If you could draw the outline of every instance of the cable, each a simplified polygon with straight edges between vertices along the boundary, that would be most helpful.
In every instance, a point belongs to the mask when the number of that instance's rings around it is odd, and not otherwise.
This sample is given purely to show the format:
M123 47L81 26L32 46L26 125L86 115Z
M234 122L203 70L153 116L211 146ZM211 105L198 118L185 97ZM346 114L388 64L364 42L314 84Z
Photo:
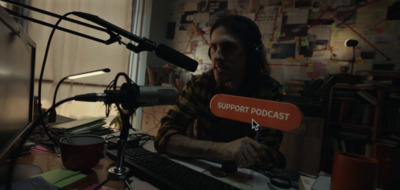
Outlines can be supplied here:
M42 83L45 67L50 46L52 38L56 29L56 28L62 20L66 18L69 15L73 13L71 12L68 13L64 14L63 16L59 18L55 25L54 25L49 37L45 52L45 53L42 65L39 79L38 84L38 101L39 107L38 105L39 117L41 120L42 126L46 134L49 138L54 144L54 147L57 154L59 154L59 149L58 143L53 137L48 130L45 125L44 118L47 114L44 115L44 117L42 113L41 94Z
M28 138L38 125L42 122L43 122L45 116L58 106L64 103L69 101L74 100L74 97L70 97L61 101L54 105L43 114L41 115L39 119L35 121L29 126L27 126L27 131L21 135L21 141L17 146L14 153L10 155L11 160L7 171L6 180L6 190L11 190L11 186L15 168L17 160L19 156L19 151L20 153L23 147L23 146Z

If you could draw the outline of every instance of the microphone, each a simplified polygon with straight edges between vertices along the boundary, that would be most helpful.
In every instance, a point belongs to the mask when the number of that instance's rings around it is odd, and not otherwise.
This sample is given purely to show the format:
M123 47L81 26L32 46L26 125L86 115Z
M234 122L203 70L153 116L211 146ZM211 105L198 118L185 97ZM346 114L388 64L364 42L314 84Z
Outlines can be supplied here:
M198 62L183 54L163 44L159 44L156 48L155 50L155 54L162 59L187 70L193 72L197 70Z
M74 97L74 100L79 101L94 102L98 101L102 101L107 104L116 103L120 103L126 109L130 109L132 110L139 107L142 107L158 105L170 105L174 104L177 100L179 94L177 89L173 87L147 86L135 86L131 84L124 83L119 90L105 90L104 93L93 93L78 95Z
M140 46L135 46L132 44L127 44L127 48L136 52L137 53L141 51L137 48L143 48L144 50L151 51L155 50L156 55L162 59L175 65L192 72L196 71L198 65L197 61L196 61L185 55L163 44L156 45L158 44L149 40L145 38L141 38L113 24L104 20L99 17L95 15L90 14L81 12L75 12L77 11L71 13L82 18L86 19L104 27L138 43Z
M244 97L222 94L217 94L211 99L210 106L211 112L216 116L224 118L243 122L250 123L253 129L257 130L261 126L287 131L293 130L300 126L302 118L302 114L300 110L296 105L284 102L275 101Z

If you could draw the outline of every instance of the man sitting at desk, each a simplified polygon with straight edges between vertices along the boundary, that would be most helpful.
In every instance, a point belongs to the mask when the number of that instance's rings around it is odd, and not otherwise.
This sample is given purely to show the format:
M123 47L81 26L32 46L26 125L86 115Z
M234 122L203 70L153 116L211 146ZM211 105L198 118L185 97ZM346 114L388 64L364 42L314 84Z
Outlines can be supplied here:
M155 147L157 151L183 157L200 158L220 163L233 162L239 167L256 168L264 171L269 170L277 166L279 162L279 149L283 136L283 131L261 127L258 143L255 139L256 133L249 124L216 117L211 113L209 105L211 98L218 93L272 100L280 100L282 96L282 89L280 84L270 76L270 69L267 63L265 49L262 43L261 34L257 26L252 20L242 16L231 15L222 17L216 21L211 30L211 42L209 53L212 63L213 69L206 73L191 78L184 88L176 104L161 121L161 126L155 140Z

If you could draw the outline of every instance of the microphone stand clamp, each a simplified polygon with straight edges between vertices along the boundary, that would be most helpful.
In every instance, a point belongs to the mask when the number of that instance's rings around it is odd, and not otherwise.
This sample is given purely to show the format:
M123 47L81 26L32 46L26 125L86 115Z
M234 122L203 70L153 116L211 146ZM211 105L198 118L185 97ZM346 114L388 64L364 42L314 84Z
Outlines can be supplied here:
M96 190L102 186L110 180L116 181L119 180L123 180L128 189L133 190L129 183L127 179L127 175L128 175L130 171L128 167L124 166L124 160L125 152L127 145L129 133L129 130L132 126L129 121L130 116L135 112L139 105L134 101L137 94L139 92L138 87L135 83L131 84L125 83L120 88L129 94L131 94L126 97L121 99L122 107L128 110L128 113L124 113L122 109L118 108L122 122L122 128L120 133L120 137L117 144L118 148L118 152L116 160L116 165L112 167L108 170L108 175L107 179L94 188Z

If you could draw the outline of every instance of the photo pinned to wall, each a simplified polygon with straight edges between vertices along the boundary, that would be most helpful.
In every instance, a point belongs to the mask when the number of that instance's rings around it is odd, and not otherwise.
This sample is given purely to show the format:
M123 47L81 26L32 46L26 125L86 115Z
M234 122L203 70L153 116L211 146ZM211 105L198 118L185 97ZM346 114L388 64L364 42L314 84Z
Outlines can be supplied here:
M188 24L193 22L195 17L194 14L198 12L196 11L189 11L191 12L186 12L182 15L181 20L181 24Z
M295 40L296 37L301 36L306 36L307 34L307 24L286 24L282 23L282 27L279 39L281 41L288 41Z
M350 6L348 7L339 7L336 12L335 24L337 28L345 28L349 26L351 27L355 27L356 20L357 16L357 11L355 11L355 7L354 6Z
M311 8L312 4L312 0L296 0L295 3L295 8L309 8L307 9Z
M287 18L287 24L307 24L308 18L309 10L305 9L293 9L291 10L286 12Z
M292 59L296 57L296 44L292 43L274 43L271 48L269 52L270 52L271 59L283 59L292 58Z
M226 1L210 1L209 4L209 9L210 17L209 24L211 25L221 16L225 15L227 11L228 2Z
M283 81L288 80L308 80L307 72L306 71L307 65L303 65L292 63L285 63L285 61L284 60L284 65L282 66L283 76Z
M196 11L192 11L188 12L184 12L184 14L182 14L179 27L179 30L184 30L184 31L188 30L188 25L192 23L193 23L195 17L194 14L198 12Z
M295 39L295 37L300 36L306 36L307 34L307 30L308 10L305 10L296 9L286 12L284 12L282 16L281 23L279 41L290 41Z
M319 0L313 0L312 3L311 8L311 12L317 13L318 12L321 10L321 4Z
M326 64L325 69L326 75L336 74L341 73L345 73L349 71L344 71L343 68L349 68L349 62L345 61L341 61L329 60L330 59L326 60Z
M331 0L330 6L335 9L335 8L349 6L351 5L351 0Z
M204 13L202 12L208 12L209 4L208 6L209 1L207 0L198 0L197 4L197 8L198 12Z
M308 62L307 66L305 69L306 73L308 78L312 78L314 79L318 78L322 78L327 75L326 72L326 59L315 60L311 59Z
M310 46L313 51L323 51L328 50L328 40L316 40L314 41L310 41Z
M299 43L300 46L299 51L299 55L303 55L304 57L318 59L328 59L332 56L331 55L328 45L328 40L315 40L315 35L309 35L306 37L300 38Z
M259 0L259 4L265 6L274 6L281 5L281 0Z
M295 0L282 0L281 2L283 10L285 11L295 8Z
M196 32L202 32L200 33L204 34L208 32L209 32L211 26L209 24L209 13L206 12L202 13L198 13L194 14L194 18L193 23L195 23L197 27L198 31Z
M198 7L197 0L187 0L189 1L184 1L184 8L183 6L184 12L188 12L197 11L198 9Z
M313 51L310 45L310 39L307 39L311 37L309 36L305 36L307 37L301 37L299 41L300 45L299 52L299 54L304 56L305 57L312 57L313 55Z
M258 26L263 37L263 41L266 46L270 48L271 47L273 42L279 40L281 24L282 17L282 13L280 10L280 6L264 6L260 11L258 15L257 20L255 21Z
M273 25L278 17L281 16L280 10L280 6L264 6L260 8L258 12L257 19L256 21L261 24L261 23L266 22L272 23L270 24Z
M249 9L251 6L252 0L228 0L228 5L227 9Z

